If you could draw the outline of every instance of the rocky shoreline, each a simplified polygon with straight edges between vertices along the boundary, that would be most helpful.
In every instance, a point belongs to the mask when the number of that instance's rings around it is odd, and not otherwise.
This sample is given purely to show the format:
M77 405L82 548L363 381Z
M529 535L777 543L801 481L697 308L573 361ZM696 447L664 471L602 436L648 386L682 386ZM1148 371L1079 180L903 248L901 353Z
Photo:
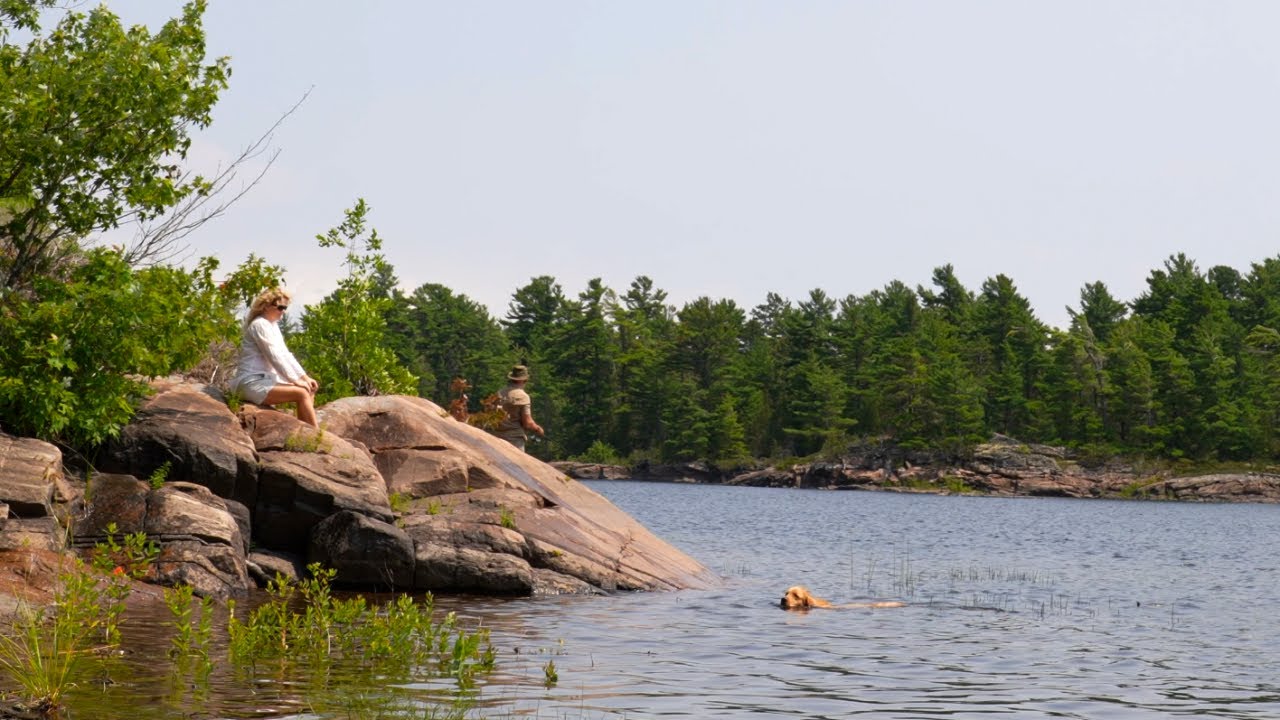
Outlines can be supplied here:
M652 481L762 487L989 495L1008 497L1016 496L1270 503L1280 502L1280 475L1266 472L1243 472L1175 475L1166 470L1148 472L1123 461L1091 463L1062 447L1023 443L1005 436L997 436L962 456L947 456L940 453L904 450L887 443L869 443L852 448L837 460L805 463L784 468L770 467L720 468L702 461L667 465L643 464L633 467L589 463L557 462L551 464L567 475L579 479L608 480L634 479Z
M190 585L201 596L236 596L280 573L296 579L312 561L335 570L337 585L351 589L521 595L699 588L716 584L715 574L653 534L593 490L488 433L453 419L443 408L415 396L347 397L320 408L321 431L299 422L292 415L247 404L233 412L216 389L175 380L162 380L118 439L92 459L92 468L69 468L59 448L46 442L0 433L0 613L17 597L47 603L58 576L75 558L89 559L98 547L137 533L159 546L143 580L153 586Z
M627 479L763 487L1015 496L1280 503L1280 473L1250 472L1175 475L1166 469L1149 470L1119 461L1091 462L1061 447L1027 444L999 435L961 455L906 450L885 442L859 444L835 460L776 467L719 468L703 462L629 467L583 463L543 463L477 429L455 421L438 405L410 397L346 398L321 408L322 433L286 414L249 405L232 412L216 391L201 385L161 380L131 425L88 469L69 470L55 445L0 433L0 614L18 597L47 602L58 575L74 557L86 557L114 534L145 533L161 550L145 581L152 585L190 584L201 595L225 597L241 593L278 573L297 578L308 561L335 568L339 585L366 589L509 594L589 593L707 587L716 583L714 574L654 535L577 479Z

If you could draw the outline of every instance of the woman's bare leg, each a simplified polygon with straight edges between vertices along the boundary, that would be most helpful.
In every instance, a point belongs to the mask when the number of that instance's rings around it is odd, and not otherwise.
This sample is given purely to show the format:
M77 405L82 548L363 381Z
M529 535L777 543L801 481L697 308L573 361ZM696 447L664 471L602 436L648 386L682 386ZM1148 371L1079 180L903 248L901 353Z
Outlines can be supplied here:
M265 401L269 404L288 402L295 403L297 408L297 416L299 420L314 427L318 427L317 419L314 404L314 397L308 389L294 385L276 385L267 395Z

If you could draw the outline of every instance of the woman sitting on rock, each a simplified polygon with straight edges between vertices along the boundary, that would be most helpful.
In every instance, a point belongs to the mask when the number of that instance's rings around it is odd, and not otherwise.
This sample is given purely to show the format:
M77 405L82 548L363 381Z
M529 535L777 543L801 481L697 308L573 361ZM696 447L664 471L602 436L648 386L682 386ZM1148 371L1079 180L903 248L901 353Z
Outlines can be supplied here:
M238 392L243 400L256 404L270 405L289 402L296 403L298 420L317 427L314 398L320 384L308 375L285 345L278 323L287 310L290 299L289 293L280 287L262 293L255 298L245 321L239 357L238 373L232 384L233 390Z

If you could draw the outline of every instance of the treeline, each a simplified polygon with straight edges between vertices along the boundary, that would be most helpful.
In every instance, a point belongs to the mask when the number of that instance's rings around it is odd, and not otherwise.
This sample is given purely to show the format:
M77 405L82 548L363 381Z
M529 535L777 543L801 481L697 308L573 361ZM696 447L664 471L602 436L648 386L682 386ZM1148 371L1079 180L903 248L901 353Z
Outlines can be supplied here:
M752 457L788 457L838 451L856 437L887 436L906 446L957 449L995 434L1110 452L1212 460L1273 458L1280 454L1280 256L1252 266L1247 275L1222 265L1202 273L1191 259L1176 254L1148 276L1146 291L1127 303L1113 297L1103 283L1086 284L1065 331L1042 323L1010 278L997 274L975 291L962 286L949 265L934 270L931 286L913 288L896 281L865 295L836 298L819 289L794 302L771 293L757 307L743 308L731 300L702 297L676 308L648 277L637 277L621 295L596 279L572 297L550 276L537 277L514 292L505 316L495 320L484 306L440 284L426 284L407 294L396 289L388 267L382 277L387 343L418 381L418 393L446 405L452 378L465 376L475 387L471 407L500 387L513 360L531 365L535 417L549 429L548 442L532 450L546 457L668 461L699 458L728 463Z

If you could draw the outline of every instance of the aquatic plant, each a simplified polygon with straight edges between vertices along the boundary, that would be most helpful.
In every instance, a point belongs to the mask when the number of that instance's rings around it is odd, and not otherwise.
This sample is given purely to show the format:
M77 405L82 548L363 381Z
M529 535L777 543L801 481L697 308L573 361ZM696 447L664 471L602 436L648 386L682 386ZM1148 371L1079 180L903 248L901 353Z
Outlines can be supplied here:
M113 522L106 526L107 536L105 540L96 543L91 555L91 566L106 577L106 587L101 590L101 607L103 638L108 644L118 644L120 640L119 631L119 620L125 608L125 601L132 591L131 580L139 580L147 576L154 561L160 553L160 546L141 532L125 534L123 545L116 541L117 526Z
M1049 585L1056 581L1054 576L1046 571L1017 568L968 566L964 568L953 567L947 570L947 577L953 583L959 581L978 582L982 581L993 582L1012 582L1036 585Z
M94 639L101 631L107 638L118 638L116 600L99 592L100 578L78 561L73 569L61 576L52 608L47 610L23 606L18 609L16 620L8 632L0 632L0 669L12 679L29 705L29 709L43 713L55 711L84 659L96 649ZM111 605L102 604L105 598Z
M270 582L267 590L270 600L253 611L243 622L236 616L234 603L229 603L231 614L227 625L232 661L243 666L267 659L306 663L322 671L336 658L388 677L407 678L422 670L453 678L461 688L471 687L476 675L491 671L495 658L487 630L466 631L460 628L455 613L450 613L440 622L435 621L433 597L428 593L420 603L405 595L381 607L371 607L363 597L335 599L330 586L337 572L314 563L307 567L311 577L295 583L281 576ZM295 602L302 604L302 611L292 609Z
M164 589L164 602L172 614L175 633L171 646L170 654L181 662L193 656L200 661L202 671L206 673L213 668L209 652L212 636L212 626L214 602L208 597L197 599L191 585L180 585ZM199 607L198 620L193 624L197 606Z
M465 720L474 702L469 698L459 695L424 700L403 688L391 687L356 689L336 688L314 695L308 699L308 705L312 714L324 718L342 718L353 720Z

